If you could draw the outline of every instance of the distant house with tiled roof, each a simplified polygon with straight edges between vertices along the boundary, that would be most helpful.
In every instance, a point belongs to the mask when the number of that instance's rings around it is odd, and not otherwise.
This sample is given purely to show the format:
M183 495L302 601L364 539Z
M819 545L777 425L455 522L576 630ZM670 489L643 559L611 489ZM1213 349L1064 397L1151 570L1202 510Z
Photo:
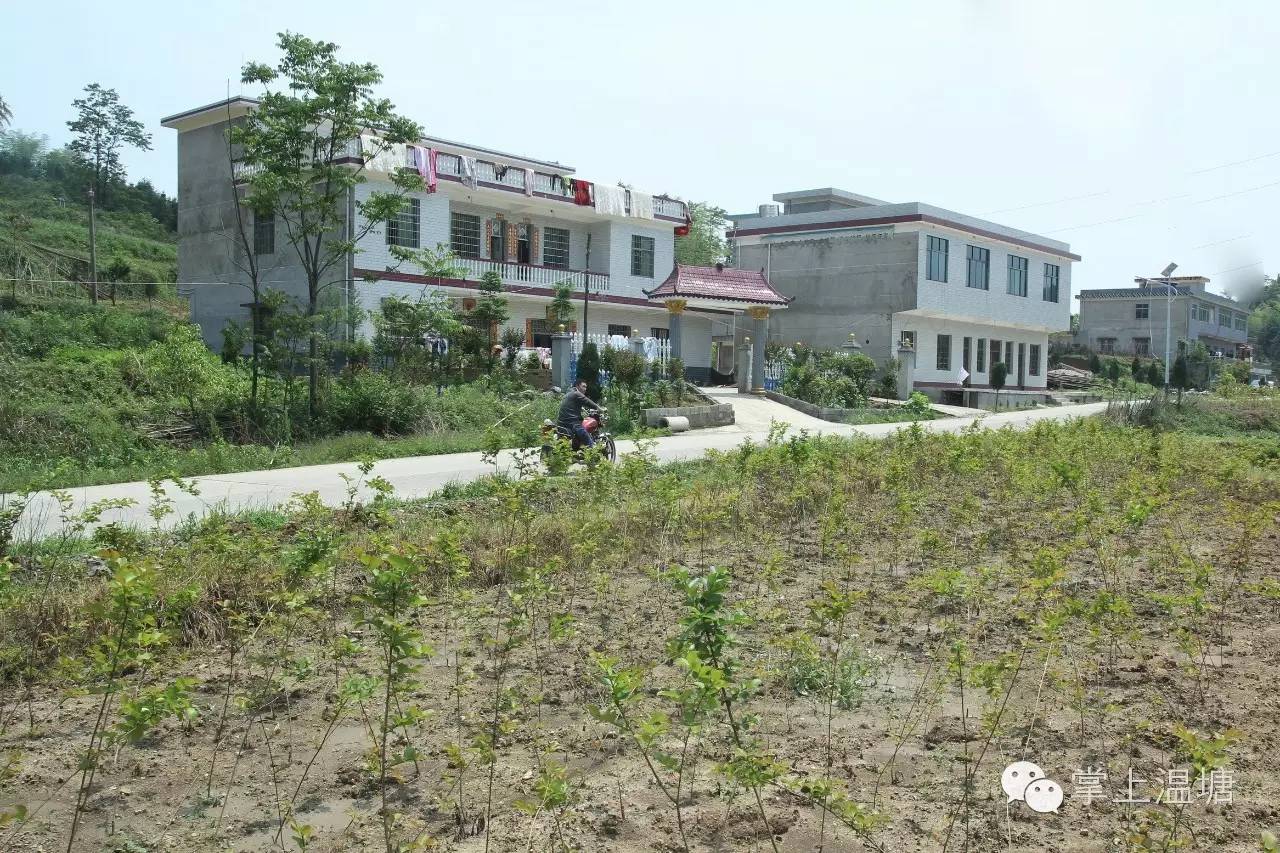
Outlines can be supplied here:
M1229 358L1244 357L1251 354L1248 344L1248 309L1231 298L1206 290L1210 279L1203 276L1172 276L1168 277L1135 278L1133 287L1083 290L1077 295L1080 305L1080 323L1075 338L1076 343L1098 353L1164 357L1167 318L1170 356L1175 357L1186 344L1202 343L1213 353Z

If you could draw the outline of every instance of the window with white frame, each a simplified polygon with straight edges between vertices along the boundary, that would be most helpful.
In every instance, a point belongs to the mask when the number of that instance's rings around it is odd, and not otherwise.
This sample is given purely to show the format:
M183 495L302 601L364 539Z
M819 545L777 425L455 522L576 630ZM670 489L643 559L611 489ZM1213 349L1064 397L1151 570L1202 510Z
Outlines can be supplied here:
M1149 319L1149 310L1150 308L1149 303L1135 303L1135 319Z
M1218 313L1218 322L1219 326L1223 326L1230 327L1232 324L1232 312L1228 310L1219 308Z
M1059 302L1059 290L1060 268L1058 265L1045 263L1044 266L1044 277L1042 293L1042 300L1055 303Z
M1135 337L1133 340L1133 350L1135 355L1140 356L1149 356L1151 353L1151 337Z
M949 370L951 362L951 336L947 334L938 334L937 339L936 369L942 371Z
M987 340L982 338L978 338L976 348L976 362L975 371L981 373L986 372L986 356Z
M989 269L990 253L987 249L970 245L967 248L967 270L968 274L967 287L985 290L989 290Z
M542 262L544 266L567 269L570 261L570 232L566 229L548 227L544 229L543 240Z
M1032 376L1040 376L1040 345L1036 344L1030 344L1028 352L1028 374Z
M1007 293L1026 298L1028 291L1028 276L1029 262L1027 258L1010 254L1008 258L1008 270Z
M949 241L940 237L928 236L927 241L927 252L926 275L927 279L939 282L948 282L948 261Z
M1243 314L1236 314L1234 318L1234 328L1239 331L1247 331L1248 325L1247 316Z
M654 272L655 238L638 235L633 235L631 249L631 272L633 276L653 278Z
M420 235L420 200L416 198L407 200L398 213L387 222L386 231L386 239L387 245L398 246L408 248L418 248Z
M481 244L481 236L480 217L476 215L455 212L451 214L450 244L452 252L459 257L476 259L480 258Z
M916 345L916 332L913 330L902 330L900 333L900 346L906 346L914 349Z

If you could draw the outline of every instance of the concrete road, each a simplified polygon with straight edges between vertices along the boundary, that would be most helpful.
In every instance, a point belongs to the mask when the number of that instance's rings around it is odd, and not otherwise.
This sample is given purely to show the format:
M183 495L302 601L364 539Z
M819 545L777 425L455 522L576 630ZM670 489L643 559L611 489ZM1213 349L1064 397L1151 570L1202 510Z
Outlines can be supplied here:
M324 503L336 507L347 498L347 486L340 475L359 477L356 463L344 463L194 477L199 495L188 495L169 484L165 487L175 510L160 523L169 527L192 516L200 517L214 510L233 512L278 506L288 502L294 494L317 492ZM752 398L739 400L729 391L725 399L742 405L742 422L729 427L701 430L657 439L655 453L660 462L701 458L709 450L729 450L748 439L762 443L767 437L769 420L776 415L797 429L804 428L815 434L883 436L902 428L905 424L841 425L812 419L773 402ZM376 464L372 474L388 479L401 499L427 496L450 483L467 482L497 471L513 471L513 452L500 453L495 466L483 462L479 453L462 453L384 460ZM122 522L145 529L155 524L148 513L151 503L150 489L145 482L68 489L76 513L104 499L128 499L134 504L102 513L101 522ZM1096 414L1106 409L1105 402L922 422L923 429L938 432L961 431L977 421L990 428L1024 428L1040 420L1064 420ZM66 528L56 501L48 492L33 495L15 533L19 540L53 536ZM624 454L634 449L634 442L619 442L619 452Z

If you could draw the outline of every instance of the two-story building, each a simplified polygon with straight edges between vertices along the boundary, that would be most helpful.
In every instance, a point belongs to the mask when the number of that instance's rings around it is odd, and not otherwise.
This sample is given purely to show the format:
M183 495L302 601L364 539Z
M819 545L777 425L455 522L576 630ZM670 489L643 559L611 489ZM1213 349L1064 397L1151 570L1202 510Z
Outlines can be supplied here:
M490 270L501 276L512 313L506 327L521 330L526 346L547 346L554 330L547 310L558 282L571 282L578 312L569 329L580 335L668 338L670 328L668 308L645 296L673 273L675 231L688 227L688 207L678 199L580 179L573 168L553 162L427 136L412 145L385 146L372 131L349 142L342 161L363 169L365 178L348 201L341 231L364 233L356 202L390 186L389 174L400 168L422 173L427 189L409 194L404 210L392 222L367 230L328 288L366 312L366 319L349 333L369 338L374 330L368 317L389 296L415 297L428 288L455 299L462 310L473 304L479 279ZM246 290L226 136L228 124L250 113L258 102L239 97L164 118L163 125L178 132L179 285L190 295L192 315L210 346L218 347L227 321L248 322L250 309ZM266 216L251 225L263 286L305 299L305 277L283 223ZM700 378L709 368L712 335L733 330L733 314L692 309L683 318L679 348L691 377ZM448 278L432 278L416 263L398 263L389 247L451 249L460 272ZM580 304L588 287L590 302L585 329Z
M1098 353L1164 357L1167 331L1171 356L1175 356L1188 344L1203 343L1210 353L1228 358L1248 357L1251 353L1248 343L1248 309L1228 297L1206 291L1210 278L1202 276L1174 276L1170 277L1135 278L1135 287L1083 290L1077 295L1080 305L1076 343Z
M769 340L827 348L842 347L853 333L862 351L881 363L897 356L900 342L909 342L915 351L914 387L935 399L960 401L966 390L981 392L990 388L991 366L1002 361L1007 367L1006 391L1031 397L1045 393L1049 333L1069 329L1071 264L1079 259L1066 243L918 202L889 203L837 189L826 188L773 195L776 204L760 206L758 213L733 216L730 236L735 267L761 270L777 291L793 300L786 310L769 318ZM986 394L976 393L970 399L985 402Z

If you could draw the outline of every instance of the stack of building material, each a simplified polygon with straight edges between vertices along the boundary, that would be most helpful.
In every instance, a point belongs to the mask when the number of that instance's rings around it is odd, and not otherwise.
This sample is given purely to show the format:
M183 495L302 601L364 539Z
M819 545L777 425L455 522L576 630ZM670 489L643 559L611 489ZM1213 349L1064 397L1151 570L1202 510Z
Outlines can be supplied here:
M1092 372L1060 363L1047 372L1047 383L1049 388L1074 389L1088 388L1093 379Z

